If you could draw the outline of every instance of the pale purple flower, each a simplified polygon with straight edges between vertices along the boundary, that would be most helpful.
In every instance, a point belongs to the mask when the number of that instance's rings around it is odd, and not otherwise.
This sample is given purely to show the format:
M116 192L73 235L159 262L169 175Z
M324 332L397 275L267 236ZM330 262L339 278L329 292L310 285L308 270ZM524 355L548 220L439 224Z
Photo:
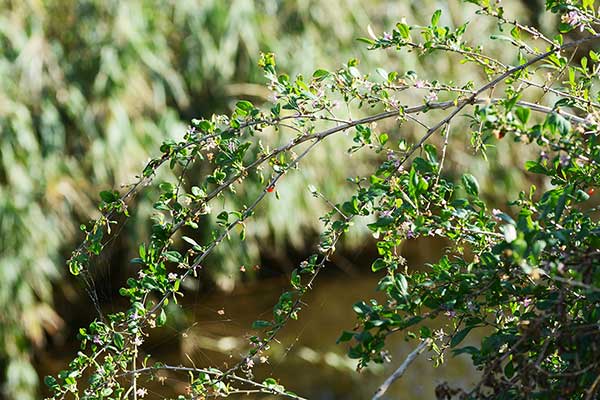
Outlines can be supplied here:
M438 99L438 97L436 93L434 92L430 92L426 97L425 99L428 103L437 101Z
M397 159L395 154L394 153L390 151L387 155L387 160L390 162L394 162L392 163L395 168L399 168L400 166L400 160Z
M456 312L453 310L449 310L445 312L445 315L449 317L450 318L454 318L456 316Z
M386 218L391 217L392 213L392 210L385 210L381 212L380 215L382 218Z
M541 151L540 154L540 158L543 160L547 161L549 158L548 154L544 151Z
M97 336L94 336L92 342L97 345L102 345L102 341L99 336L95 335Z
M246 364L247 368L251 369L252 368L254 367L254 363L253 359L249 358L246 359Z
M568 166L571 158L567 155L566 154L562 154L560 157L560 166L564 168Z
M418 80L414 83L414 87L420 89L425 88L426 86L425 82L422 80Z
M145 388L140 388L136 390L136 395L141 398L143 398L145 397L147 393L147 389Z
M141 279L143 279L146 275L146 273L142 270L141 269L138 273L138 277Z
M383 37L384 40L392 40L393 36L392 34L388 32L384 32Z
M524 299L523 300L522 305L525 307L527 307L532 304L533 300L531 298L527 297Z
M574 25L578 24L581 20L582 19L578 12L576 11L571 11L566 14L565 14L561 17L561 21L564 23L571 24L569 25Z
M570 25L574 28L580 27L579 28L582 32L585 28L584 21L585 23L585 17L578 12L576 11L571 11L562 16L561 19L562 22Z
M144 341L141 337L137 336L132 342L133 345L137 347L141 346L142 345Z

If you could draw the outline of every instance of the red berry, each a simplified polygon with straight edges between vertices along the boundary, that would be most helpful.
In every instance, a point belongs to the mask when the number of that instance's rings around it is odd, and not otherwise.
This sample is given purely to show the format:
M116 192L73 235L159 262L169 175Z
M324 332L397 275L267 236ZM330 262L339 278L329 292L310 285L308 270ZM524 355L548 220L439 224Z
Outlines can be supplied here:
M267 188L267 192L272 193L274 190L274 186L270 186Z
M594 194L595 190L594 188L590 188L587 190L587 194L591 196L592 195Z

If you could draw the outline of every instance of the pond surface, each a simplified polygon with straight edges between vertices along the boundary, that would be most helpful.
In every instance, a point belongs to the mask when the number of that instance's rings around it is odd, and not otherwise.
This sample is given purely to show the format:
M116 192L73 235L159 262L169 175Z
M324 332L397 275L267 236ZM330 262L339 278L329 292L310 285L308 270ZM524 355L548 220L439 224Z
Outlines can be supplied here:
M360 300L381 299L382 295L374 290L382 275L369 272L367 267L357 268L357 272L348 274L334 268L318 277L315 287L307 297L298 321L292 321L278 336L279 340L268 352L268 361L255 367L255 379L260 381L268 377L274 377L289 390L311 399L369 399L379 385L399 366L419 342L413 340L406 342L402 333L390 336L388 346L392 361L384 365L376 365L356 373L356 362L346 357L347 345L336 345L336 341L343 329L352 330L356 321L351 305ZM238 362L248 348L247 338L254 332L249 328L255 319L270 319L272 307L277 301L281 293L288 288L288 281L284 276L244 285L228 294L220 292L188 294L182 304L183 313L171 316L166 327L154 330L142 347L142 352L152 355L151 360L177 365L226 368ZM392 385L386 398L419 399L433 399L436 385L447 381L454 387L470 388L479 376L466 356L454 357L449 355L445 364L435 369L429 355L423 353L410 367L403 377ZM187 381L185 375L161 372L162 382L148 382L147 376L140 378L141 385L149 389L145 399L161 399L186 393ZM54 374L68 363L70 356L76 352L77 343L74 341L58 348L51 348L39 357L38 369L41 375ZM451 327L442 321L427 325L433 329L444 328L450 332ZM271 398L261 395L239 395L232 398ZM463 345L476 344L470 336Z

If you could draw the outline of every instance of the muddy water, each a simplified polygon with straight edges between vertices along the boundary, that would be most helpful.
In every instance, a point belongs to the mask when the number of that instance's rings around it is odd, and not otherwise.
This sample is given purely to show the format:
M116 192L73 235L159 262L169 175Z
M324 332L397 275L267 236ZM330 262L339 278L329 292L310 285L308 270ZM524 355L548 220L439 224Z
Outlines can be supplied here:
M382 275L372 273L362 266L352 274L332 270L320 276L314 288L306 300L298 321L294 321L281 332L278 343L273 344L266 362L255 368L255 377L258 381L268 377L275 377L288 389L310 399L358 399L369 398L379 385L394 371L417 344L414 340L406 343L402 334L390 337L389 347L392 362L356 372L356 363L345 356L347 347L335 343L343 329L353 329L355 320L351 305L359 300L382 299L374 289ZM287 279L281 277L243 286L229 294L218 293L190 294L185 297L181 312L171 317L167 326L156 330L142 347L143 352L152 355L151 360L177 365L182 364L199 368L212 366L222 368L235 364L248 348L246 337L252 334L251 324L254 319L270 319L272 306L288 286ZM429 360L429 355L423 353L411 366L404 376L390 388L388 398L417 399L433 399L435 387L445 381L464 388L471 387L477 376L466 357L448 357L446 364L436 369ZM140 379L141 385L148 388L149 392L145 399L160 399L186 393L186 376L161 372L162 382L148 382L147 376ZM75 353L77 343L73 342L60 349L51 349L41 357L38 367L41 374L55 373L68 362L69 356ZM269 398L267 395L237 395L244 398ZM432 328L445 327L443 322L428 326ZM474 339L468 338L465 345Z

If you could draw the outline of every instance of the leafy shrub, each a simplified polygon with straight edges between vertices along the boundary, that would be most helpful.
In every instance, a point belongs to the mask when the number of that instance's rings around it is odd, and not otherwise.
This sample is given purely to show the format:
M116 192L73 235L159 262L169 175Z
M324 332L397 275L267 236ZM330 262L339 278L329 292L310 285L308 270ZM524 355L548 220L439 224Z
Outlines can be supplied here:
M562 16L557 35L551 37L508 17L501 3L475 0L479 18L493 18L503 33L490 38L503 41L515 58L511 63L485 53L482 44L471 44L463 39L469 25L443 26L441 12L435 11L427 27L401 22L384 34L361 39L371 48L418 52L426 57L447 58L480 67L484 73L482 81L444 82L417 78L414 71L363 73L354 58L335 71L318 69L308 78L278 73L273 53L262 54L260 64L276 99L270 107L257 107L248 100L238 101L232 114L193 120L183 140L163 143L160 157L151 160L127 192L107 191L100 193L102 217L84 227L86 239L69 260L69 270L90 285L90 262L115 234L118 218L128 217L128 202L153 180L161 166L168 166L178 179L159 183L151 237L139 246L139 256L131 261L138 269L138 279L129 279L119 293L131 301L128 310L100 317L79 332L83 348L64 371L45 380L57 400L73 394L83 398L143 398L147 392L137 377L164 369L190 375L190 393L180 399L260 392L300 399L273 378L255 380L252 370L288 321L299 317L303 296L315 285L344 234L355 224L365 224L377 240L378 256L371 269L386 272L377 288L387 296L385 302L361 301L354 304L358 328L343 332L338 342L349 343L349 356L358 360L360 368L387 360L386 339L395 333L420 342L414 352L374 396L379 398L422 349L431 349L438 364L449 354L468 354L482 373L479 383L466 390L444 382L436 391L437 398L593 398L599 389L600 231L593 194L600 182L597 84L600 56L593 50L582 50L600 40L595 28L600 22L591 2L547 1L547 9ZM264 201L277 201L282 177L302 169L307 155L330 137L343 132L353 132L349 153L374 152L381 162L364 176L348 179L355 193L345 200L330 199L314 186L309 190L331 208L321 219L324 226L318 250L291 273L291 287L274 306L272 320L256 320L247 355L228 370L165 365L140 356L139 349L152 330L167 323L166 306L185 294L180 284L200 271L215 248L236 234L243 241L257 207ZM499 200L487 198L472 170L447 174L446 151L449 141L467 139L482 158L499 143L533 147L538 155L523 166L529 173L552 186L542 191L532 185L499 209L490 206ZM408 270L398 248L416 237L445 237L450 244L442 258L420 273ZM376 121L393 120L399 126L415 121L425 129L422 137L414 142L378 128ZM212 165L200 183L187 185L188 166L201 160ZM217 225L207 241L198 241L194 234L208 214L216 216ZM261 138L279 130L295 132L294 138L275 147L264 146ZM255 192L255 198L240 209L229 209L227 201L242 191ZM463 340L475 329L486 332L479 346L461 346ZM449 319L449 329L431 330L430 319ZM398 101L399 92L415 92L412 104ZM355 107L369 112L365 118L352 118ZM261 184L259 188L246 184L251 176ZM430 144L437 135L439 145Z

